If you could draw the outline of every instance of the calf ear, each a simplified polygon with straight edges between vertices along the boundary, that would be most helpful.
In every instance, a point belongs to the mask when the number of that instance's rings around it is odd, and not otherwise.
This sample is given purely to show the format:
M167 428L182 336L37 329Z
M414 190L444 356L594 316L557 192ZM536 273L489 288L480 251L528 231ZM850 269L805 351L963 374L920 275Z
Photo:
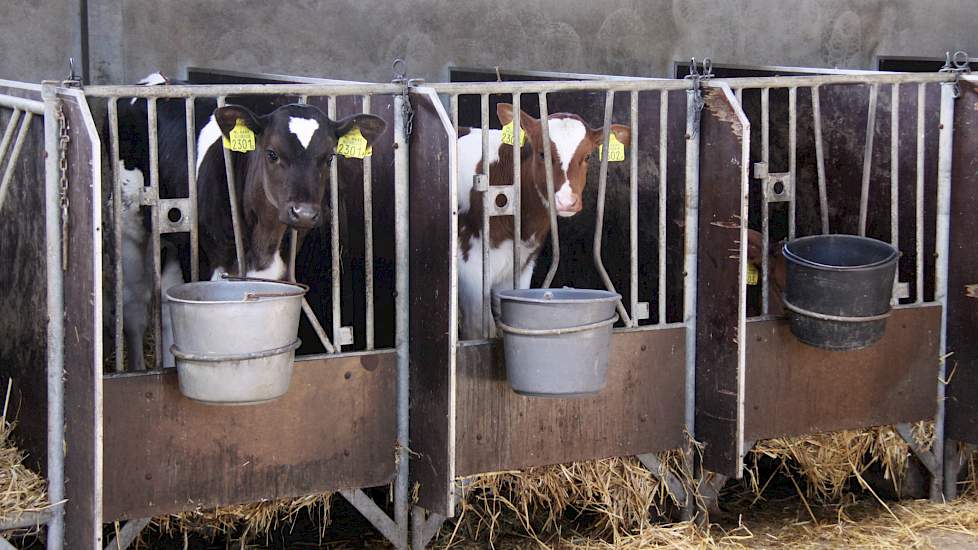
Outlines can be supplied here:
M386 128L386 122L381 118L374 115L361 113L347 117L335 122L335 134L337 138L343 136L355 127L359 128L361 134L371 146L384 132Z
M513 108L511 104L505 103L498 103L496 109L498 118L503 126L513 121ZM525 128L529 128L538 123L538 120L521 109L521 125Z
M225 105L227 106L217 108L213 114L218 124L223 135L228 138L230 132L235 126L238 120L243 121L246 126L256 134L260 134L264 126L256 115L248 109L239 105Z
M616 124L611 124L610 129L618 140L620 142L626 147L630 147L631 137L631 131L629 127L624 125Z

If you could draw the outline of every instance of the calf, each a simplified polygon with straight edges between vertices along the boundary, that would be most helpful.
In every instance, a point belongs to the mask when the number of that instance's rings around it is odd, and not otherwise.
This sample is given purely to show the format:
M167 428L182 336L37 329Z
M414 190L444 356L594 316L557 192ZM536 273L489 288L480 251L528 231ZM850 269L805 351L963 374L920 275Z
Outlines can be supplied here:
M488 132L489 149L489 185L504 186L513 184L514 146L503 143L502 131L474 128L460 131L458 142L458 195L459 229L458 253L459 270L460 336L464 339L479 338L481 334L483 269L489 269L492 290L507 287L513 273L514 226L512 217L494 217L490 219L490 266L482 266L482 230L483 194L473 188L473 176L484 172L482 153L482 131ZM522 111L520 115L522 131L526 134L525 143L520 147L521 163L521 261L518 280L512 282L516 288L528 288L537 258L551 230L541 121ZM551 165L555 190L555 212L560 217L572 217L581 210L589 159L603 139L603 130L590 128L580 116L567 113L551 114L547 121L551 146ZM609 129L626 148L630 142L630 128L613 123ZM497 115L503 126L513 121L512 105L497 104Z
M786 281L786 265L783 253L783 241L775 243L769 243L768 257L769 275L768 279L769 297L769 315L784 315L783 297ZM753 229L748 229L748 244L747 249L748 263L755 268L758 275L757 280L758 285L762 284L763 240L763 234Z
M196 141L197 204L200 245L200 279L215 279L226 273L238 273L230 202L227 184L222 138L228 139L235 128L253 137L241 152L230 153L236 191L244 253L242 276L282 280L288 273L283 238L288 228L298 229L300 238L330 215L324 193L330 184L329 170L339 138L357 127L370 145L384 132L386 124L380 117L359 113L334 122L315 106L297 104L281 106L268 115L258 115L240 105L228 105L217 108L214 100L197 100L197 113L214 112L208 119L195 122L201 128ZM139 215L138 202L124 201L124 224L125 329L131 369L142 368L141 342L149 317L138 313L149 310L152 273L151 247L146 231L149 223ZM158 102L160 197L186 197L188 192L185 114L182 100ZM148 141L145 102L119 103L120 161L124 198L138 191L148 170ZM172 254L164 266L162 291L184 278ZM170 335L164 330L164 351Z

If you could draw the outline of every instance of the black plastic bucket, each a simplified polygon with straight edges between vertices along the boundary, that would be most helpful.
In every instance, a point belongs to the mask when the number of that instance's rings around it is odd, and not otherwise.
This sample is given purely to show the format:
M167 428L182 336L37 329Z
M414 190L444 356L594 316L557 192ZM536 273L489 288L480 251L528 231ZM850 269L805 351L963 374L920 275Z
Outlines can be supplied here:
M803 343L829 350L852 350L867 347L877 342L885 332L886 318L890 312L895 272L900 252L888 243L865 237L850 235L819 235L800 238L785 244L783 249L787 267L785 303L792 333Z

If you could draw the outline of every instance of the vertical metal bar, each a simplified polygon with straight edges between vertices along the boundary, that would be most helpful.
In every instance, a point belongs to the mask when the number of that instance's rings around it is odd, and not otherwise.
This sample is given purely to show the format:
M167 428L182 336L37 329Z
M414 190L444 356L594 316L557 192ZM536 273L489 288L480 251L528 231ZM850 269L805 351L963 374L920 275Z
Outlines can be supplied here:
M762 314L766 316L769 312L769 287L768 283L769 275L770 224L770 213L766 187L768 182L762 180L762 255L761 278L762 300ZM770 113L769 102L770 88L761 88L762 162L770 168Z
M33 112L27 112L20 124L16 140L9 156L7 164L4 170L2 180L0 180L0 207L2 207L4 200L14 173L16 169L16 164L25 141L34 115Z
M900 245L899 236L899 167L900 159L899 152L900 88L900 84L892 84L891 89L891 137L890 150L891 156L890 161L891 171L890 175L891 231L891 245L898 249ZM894 274L894 290L897 286L900 278L899 267ZM899 304L899 299L894 291L893 304Z
M923 259L924 249L924 206L925 136L925 113L926 91L925 84L921 83L917 85L917 140L916 163L916 198L915 203L916 215L915 219L916 239L915 247L916 251L915 261L916 265L916 290L915 303L922 303L924 298L924 263Z
M410 360L409 317L410 311L408 262L409 258L409 197L408 193L409 177L409 146L404 117L404 102L410 100L405 95L397 94L394 100L395 177L394 186L395 216L396 313L396 332L395 336L398 378L397 393L398 416L397 481L395 493L395 520L404 536L403 547L407 547L407 539L409 499L409 467L410 457L408 453L409 437L409 382Z
M362 162L363 178L363 189L364 239L365 253L364 266L365 279L366 335L366 350L373 350L375 346L374 286L373 235L372 184L372 156L364 158ZM369 114L371 109L371 95L364 95L362 99L362 111Z
M630 295L631 299L629 308L632 319L631 327L637 327L639 322L637 312L639 299L638 294L638 166L638 91L631 91L630 96L630 125L631 129L630 180L630 202L629 206L630 222Z
M331 211L330 225L331 229L331 280L332 296L331 300L332 306L332 340L335 344L337 351L342 351L342 341L341 332L342 328L341 287L341 261L339 215L340 204L338 194L339 183L338 168L338 162L335 157L330 164L330 186L329 191ZM337 103L336 96L330 95L328 99L328 117L335 121L337 117Z
M932 453L940 463L939 474L933 476L930 496L932 501L942 501L945 432L944 422L945 414L945 399L947 327L947 305L949 257L950 197L952 181L951 177L954 113L954 83L941 83L940 131L938 161L938 179L937 212L935 246L935 301L941 304L942 309L940 341L940 362L937 389L937 413L935 419L935 436Z
M737 88L733 91L735 92L735 96L739 104L740 103L741 104L741 108L742 108L743 100L743 88Z
M115 278L114 293L115 314L114 337L115 369L119 373L125 370L124 359L124 279L122 255L123 235L123 221L121 172L118 119L118 98L112 98L108 100L111 165L113 177L113 227L114 271ZM130 350L130 353L142 353L142 350ZM136 207L138 212L138 203Z
M822 229L822 234L828 234L830 230L826 178L824 161L819 90L819 86L813 86L811 90L813 117L814 136L816 153L816 160L818 180L820 210Z
M11 117L5 129L2 139L0 139L0 165L2 165L2 161L13 137L14 133L23 111L17 108L13 109Z
M234 167L231 152L226 148L222 148L224 158L226 179L230 205L233 231L235 243L237 270L239 276L247 276L243 238L241 231L241 218L240 205L237 198L237 190L235 182ZM226 105L226 97L221 95L218 99L218 106L222 107ZM230 269L230 265L225 267Z
M493 326L491 309L492 271L490 252L491 238L490 213L490 196L487 192L482 194L483 211L482 216L482 282L483 295L482 306L483 316L482 333L483 337L491 337ZM488 187L490 181L489 150L489 133L490 129L489 104L488 94L481 94L481 101L482 155L483 173ZM457 112L454 118L457 122Z
M697 260L699 215L700 117L697 98L698 90L688 90L686 109L685 180L684 252L683 319L685 329L685 426L687 433L691 435L696 433L695 419L696 359L697 288L698 270ZM687 464L692 467L694 460L692 444L687 443L684 450ZM692 499L687 499L684 514L688 516L694 511ZM746 219L741 222L747 224Z
M147 114L149 145L150 193L152 200L150 207L151 217L151 237L153 260L153 323L155 368L160 370L163 366L163 359L161 321L161 252L159 198L159 163L157 98L148 98L147 103L148 110Z
M521 178L521 149L520 145L522 133L521 122L521 93L513 93L513 136L514 140L513 151L513 220L514 228L513 251L513 288L519 288L522 269L521 251L522 243Z
M796 185L797 179L797 87L792 87L788 89L789 109L789 158L788 160L789 182L791 193L791 199L789 203L789 213L788 236L789 241L794 239L796 235L796 217L797 195Z
M666 323L666 305L667 265L666 258L667 248L666 244L667 234L666 229L668 177L668 130L669 92L663 89L660 93L659 162L658 221L658 309L659 313L657 321L659 325Z
M296 280L296 261L298 249L298 231L292 228L289 232L290 240L287 272L287 276L290 281L295 282ZM308 95L299 95L297 102L299 104L306 104L308 99Z
M57 113L59 102L54 84L47 83L43 88L45 135L45 230L47 323L46 330L47 446L47 490L50 503L63 502L65 493L64 470L64 294L62 262L59 168L59 123ZM64 538L64 507L60 506L49 521L46 546L47 550L61 550Z
M549 133L549 108L546 91L538 94L542 135L542 144L544 155L545 172L547 187L547 193L548 209L551 234L552 261L543 284L543 288L549 288L556 274L560 260L560 249L556 210L551 144Z
M879 84L873 84L870 88L864 155L863 163L862 184L860 199L859 233L862 237L866 235L868 219L868 209L869 191L872 168L872 160L875 132L876 115L879 87Z
M190 223L191 269L191 281L199 281L199 227L198 216L196 158L198 153L196 150L195 105L193 96L185 99L186 129L187 168L188 180L188 195Z
M593 246L593 260L596 268L600 275L607 290L615 292L615 288L604 266L601 254L607 178L610 134L610 127L613 113L614 91L609 89L606 94L603 130L603 140L599 178L599 185L597 201L597 208ZM632 326L632 321L620 299L616 305L621 319L626 326Z

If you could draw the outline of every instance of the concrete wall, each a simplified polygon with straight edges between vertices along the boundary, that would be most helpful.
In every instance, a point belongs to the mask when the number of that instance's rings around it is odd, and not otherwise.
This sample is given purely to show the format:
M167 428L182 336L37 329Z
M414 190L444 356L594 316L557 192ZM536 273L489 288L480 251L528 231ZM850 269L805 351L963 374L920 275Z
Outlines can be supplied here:
M411 75L434 80L445 79L448 65L502 66L508 68L641 75L667 75L674 60L710 56L718 63L795 65L847 68L872 68L875 55L941 56L946 49L964 49L978 55L978 32L974 32L974 0L499 0L492 2L465 0L207 0L88 0L91 37L91 75L94 82L132 81L158 69L178 77L188 65L378 81L389 80L391 59L406 55ZM0 78L36 79L62 76L66 52L77 50L77 0L3 0L0 9Z

